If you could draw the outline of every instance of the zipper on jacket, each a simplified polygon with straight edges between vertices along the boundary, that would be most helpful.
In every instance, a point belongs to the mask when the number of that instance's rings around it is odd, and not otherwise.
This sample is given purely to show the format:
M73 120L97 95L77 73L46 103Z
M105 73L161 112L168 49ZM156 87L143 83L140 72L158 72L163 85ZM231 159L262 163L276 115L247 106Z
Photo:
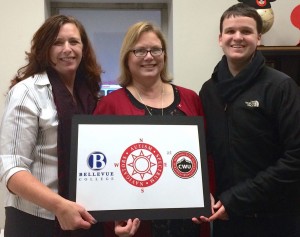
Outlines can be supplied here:
M227 102L224 107L224 110L226 113L227 109Z

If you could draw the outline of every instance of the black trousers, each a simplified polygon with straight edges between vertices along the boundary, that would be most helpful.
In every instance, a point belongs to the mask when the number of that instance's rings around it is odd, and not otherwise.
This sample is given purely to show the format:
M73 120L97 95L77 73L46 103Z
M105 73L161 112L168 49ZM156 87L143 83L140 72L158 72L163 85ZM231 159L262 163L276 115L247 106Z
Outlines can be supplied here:
M5 209L6 217L5 222L4 237L53 237L55 229L55 221L37 217L26 213L15 208L11 207L6 207ZM104 237L103 231L103 227L101 223L94 224L89 230L86 230L64 231L64 236L89 237Z
M6 215L5 222L4 237L53 237L54 233L54 221L41 218L28 214L17 209L12 207L6 207L5 210Z
M300 237L300 215L296 216L291 216L269 217L259 217L239 218L227 221L216 220L213 224L213 237Z

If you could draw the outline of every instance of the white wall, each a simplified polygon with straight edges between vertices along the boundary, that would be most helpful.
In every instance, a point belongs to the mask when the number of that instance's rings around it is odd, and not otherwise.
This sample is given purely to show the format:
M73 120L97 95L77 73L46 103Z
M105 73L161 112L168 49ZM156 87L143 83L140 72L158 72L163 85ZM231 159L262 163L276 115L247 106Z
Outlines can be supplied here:
M169 67L172 69L176 84L191 88L198 92L203 82L209 78L214 67L221 57L222 53L218 45L219 23L219 19L223 11L233 4L237 3L237 0L226 0L212 1L186 0L164 0L170 2L169 29L169 43L171 50L170 52L173 57L173 64ZM0 96L0 119L3 111L4 99L4 95L7 90L10 81L20 66L24 65L25 61L25 56L24 52L29 49L32 36L37 29L48 15L47 1L35 0L26 1L22 0L0 0L1 7L0 10L1 31L0 44L1 48L0 61L0 75L1 79ZM290 24L290 14L292 10L300 2L293 0L282 0L280 1L272 2L272 7L275 14L275 21L272 29L263 36L263 45L296 45L300 38L300 31ZM0 191L0 229L4 224L3 193L1 186ZM154 0L143 0L150 2L155 2ZM142 2L140 1L135 1L131 0L131 2ZM116 2L127 2L120 0ZM104 2L104 0L98 0ZM162 2L158 0L156 2Z

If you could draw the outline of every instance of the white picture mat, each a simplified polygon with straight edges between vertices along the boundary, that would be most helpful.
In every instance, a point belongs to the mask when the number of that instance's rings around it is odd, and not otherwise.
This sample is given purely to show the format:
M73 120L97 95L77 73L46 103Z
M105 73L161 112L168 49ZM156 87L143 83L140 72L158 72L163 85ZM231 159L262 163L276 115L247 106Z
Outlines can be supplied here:
M78 182L79 177L77 176L76 195L76 201L84 206L88 211L101 210L150 209L204 207L204 203L200 156L200 149L198 129L197 125L130 125L126 124L122 125L94 124L80 124L78 128L77 175L81 172L83 167L87 167L87 158L91 152L99 151L105 154L108 160L105 168L98 172L114 172L114 180L107 182L103 181L97 182ZM166 166L160 178L154 185L144 188L143 193L140 188L128 183L123 177L119 168L115 164L119 163L122 153L130 146L141 141L140 139L156 148L160 153ZM196 157L198 164L198 169L196 174L192 177L188 179L182 179L175 175L171 167L171 159L178 151L188 151Z

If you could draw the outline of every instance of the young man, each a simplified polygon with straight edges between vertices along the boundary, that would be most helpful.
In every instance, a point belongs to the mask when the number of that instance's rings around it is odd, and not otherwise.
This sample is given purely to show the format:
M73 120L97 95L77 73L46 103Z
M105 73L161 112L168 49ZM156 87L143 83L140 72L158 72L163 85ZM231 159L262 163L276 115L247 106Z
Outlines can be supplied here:
M214 221L213 225L214 237L255 236L278 236L283 237L300 236L300 91L294 81L288 76L272 68L266 66L264 58L256 48L260 43L262 27L262 22L261 18L255 9L243 3L239 3L226 10L220 19L220 28L219 43L225 54L215 68L211 79L204 84L200 92L201 97L207 122L207 140L208 150L212 155L215 164L216 186L216 192L212 216L205 220Z

